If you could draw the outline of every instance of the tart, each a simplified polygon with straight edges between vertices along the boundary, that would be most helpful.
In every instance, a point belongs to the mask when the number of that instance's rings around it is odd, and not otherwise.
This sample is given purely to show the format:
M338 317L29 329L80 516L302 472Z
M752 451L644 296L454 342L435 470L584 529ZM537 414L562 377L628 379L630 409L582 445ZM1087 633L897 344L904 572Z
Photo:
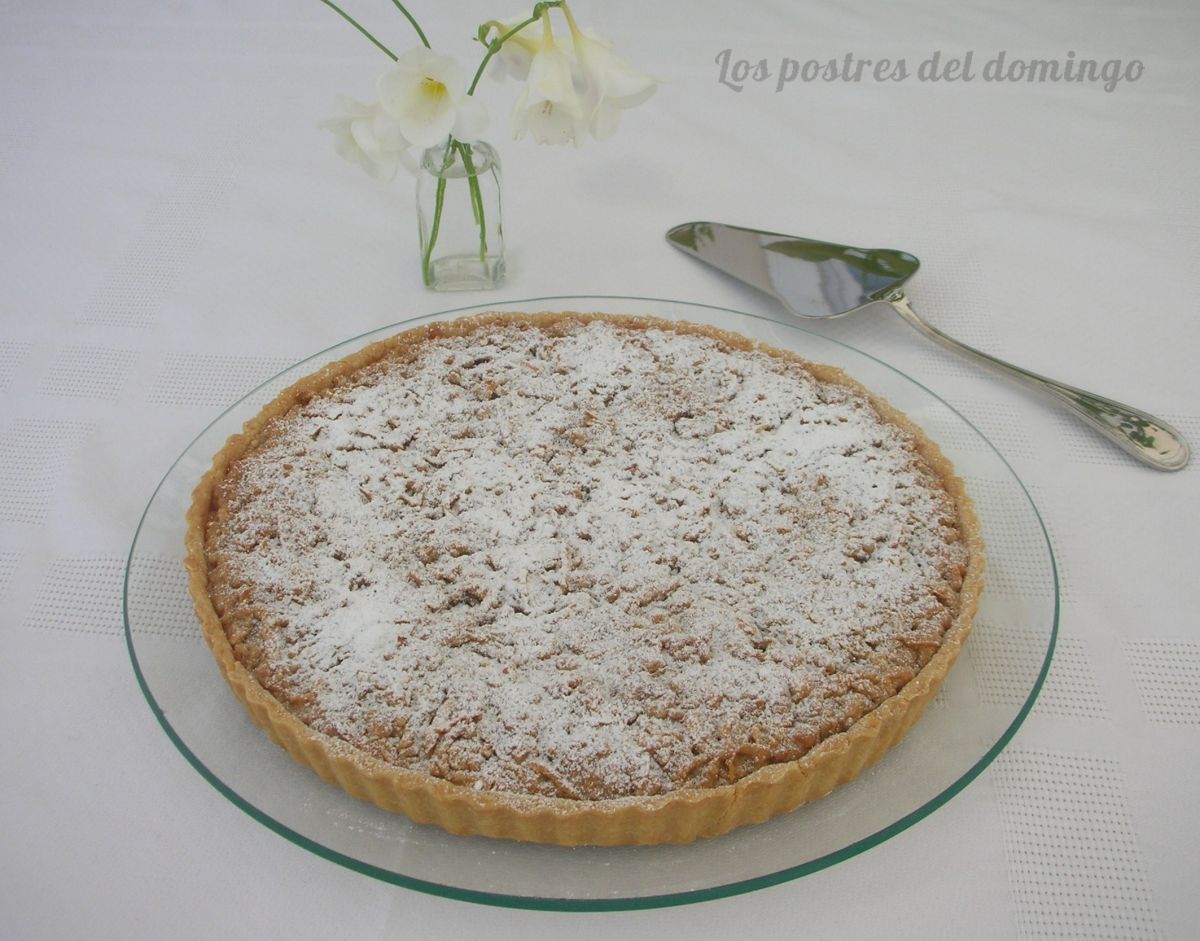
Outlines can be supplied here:
M225 680L256 722L295 759L354 796L456 833L571 845L689 842L788 811L854 778L902 738L934 696L968 635L982 585L982 542L968 495L937 447L910 421L839 371L713 328L648 318L561 313L482 315L418 327L334 363L286 390L225 444L194 493L186 537L190 588L204 635Z

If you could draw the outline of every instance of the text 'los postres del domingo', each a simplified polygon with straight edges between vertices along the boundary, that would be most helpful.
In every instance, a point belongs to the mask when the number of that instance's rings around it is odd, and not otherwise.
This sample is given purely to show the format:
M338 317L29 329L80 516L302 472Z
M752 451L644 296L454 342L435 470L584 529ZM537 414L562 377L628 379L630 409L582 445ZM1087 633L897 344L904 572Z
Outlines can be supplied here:
M1081 57L1071 50L1059 58L1016 57L1003 50L986 57L972 50L953 57L939 50L918 61L910 58L868 58L849 52L837 57L801 59L784 56L776 59L739 57L730 49L724 49L716 57L719 84L739 93L749 85L763 85L779 92L791 86L824 83L858 84L898 82L1020 84L1053 83L1094 85L1111 94L1123 83L1137 82L1145 74L1145 64L1139 59L1104 59Z

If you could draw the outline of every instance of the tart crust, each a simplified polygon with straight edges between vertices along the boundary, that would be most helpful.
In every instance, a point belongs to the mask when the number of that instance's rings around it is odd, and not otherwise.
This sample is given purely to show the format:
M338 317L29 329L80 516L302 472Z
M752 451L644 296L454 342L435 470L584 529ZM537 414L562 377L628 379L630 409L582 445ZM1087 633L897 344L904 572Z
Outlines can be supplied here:
M909 731L936 693L968 636L982 589L983 547L978 522L963 484L937 446L903 415L834 367L810 363L792 354L710 327L653 318L567 312L548 314L486 314L425 325L371 345L304 378L281 393L225 444L196 488L187 516L186 559L190 589L203 634L227 683L258 725L296 760L355 797L454 833L572 846L684 843L762 821L824 796L877 761ZM932 657L903 688L842 731L826 737L798 759L767 765L731 783L710 787L686 787L656 795L584 800L474 788L390 764L336 737L315 730L295 716L239 661L210 595L210 562L206 549L206 534L217 506L216 491L234 463L250 451L269 424L344 378L403 349L437 338L465 335L517 322L545 329L562 321L588 322L601 319L625 328L666 330L709 337L735 350L758 351L800 364L820 382L845 387L866 396L878 415L910 434L922 459L952 499L967 560L955 616Z

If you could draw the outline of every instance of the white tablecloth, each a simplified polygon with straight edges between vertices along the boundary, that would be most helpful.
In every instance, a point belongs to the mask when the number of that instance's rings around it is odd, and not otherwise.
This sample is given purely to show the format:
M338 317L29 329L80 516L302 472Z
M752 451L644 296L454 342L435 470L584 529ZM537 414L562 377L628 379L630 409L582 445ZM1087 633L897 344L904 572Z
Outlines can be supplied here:
M736 936L1193 937L1200 908L1195 889L1200 681L1196 532L1200 529L1200 463L1171 476L1141 467L1063 414L930 345L895 318L874 312L815 328L893 363L949 400L997 444L1027 484L1047 523L1060 568L1062 600L1059 648L1043 695L1014 741L980 778L932 816L871 851L790 884L700 905L641 912L575 915L501 910L433 897L357 875L286 841L237 810L180 757L152 716L133 678L122 633L121 580L131 537L147 498L173 459L215 414L258 382L313 351L388 322L461 304L571 292L682 298L777 315L770 302L669 249L661 234L673 222L709 218L915 253L925 264L910 293L919 309L953 335L1020 364L1154 411L1200 443L1199 322L1191 308L1199 243L1200 9L1190 2L1060 4L968 2L754 4L612 2L594 11L623 54L664 80L656 98L626 116L615 138L574 151L508 140L506 109L517 88L485 86L504 166L511 277L493 296L435 296L420 286L410 180L380 186L337 158L317 122L333 112L336 91L368 99L385 59L319 3L124 3L5 6L0 14L0 200L6 220L0 235L0 598L5 653L0 660L0 907L7 937L683 937ZM985 82L979 70L1002 49L1009 59L1140 60L1145 72L1107 92L1098 82ZM783 60L842 60L905 59L905 81L793 81L776 90ZM475 23L517 9L413 1L436 44L471 60ZM921 82L916 68L938 49L944 58L974 51L975 81ZM353 11L399 49L410 44L404 23L387 2L353 3ZM736 91L720 83L719 53L767 65L773 77Z

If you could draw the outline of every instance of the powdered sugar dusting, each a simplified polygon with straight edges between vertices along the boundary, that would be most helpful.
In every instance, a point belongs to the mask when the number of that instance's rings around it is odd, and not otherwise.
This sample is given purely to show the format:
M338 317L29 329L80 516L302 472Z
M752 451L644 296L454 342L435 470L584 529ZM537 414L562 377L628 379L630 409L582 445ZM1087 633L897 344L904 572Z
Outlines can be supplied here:
M954 614L964 561L953 504L918 457L907 433L881 419L861 394L816 380L790 359L733 349L707 336L661 329L630 330L605 321L571 322L551 331L520 322L426 341L412 354L387 359L276 420L221 484L222 512L208 533L215 602L239 656L283 702L309 724L399 765L479 788L594 799L732 781L769 762L791 760L893 695L928 659Z

